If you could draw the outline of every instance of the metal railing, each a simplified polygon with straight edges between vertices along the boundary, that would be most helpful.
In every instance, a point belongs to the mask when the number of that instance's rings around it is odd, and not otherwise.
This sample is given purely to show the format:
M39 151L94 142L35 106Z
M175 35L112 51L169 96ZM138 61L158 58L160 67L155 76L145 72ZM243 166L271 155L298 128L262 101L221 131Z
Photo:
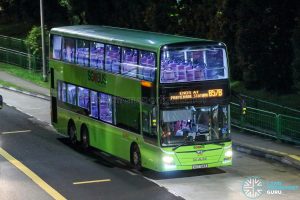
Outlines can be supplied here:
M25 40L20 39L6 36L0 35L0 47L16 51L26 53L30 52L25 42Z
M275 138L279 140L283 140L292 142L300 144L300 118L285 115L250 107L247 107L247 111L244 116L241 111L240 105L235 103L231 103L231 119L232 125L243 130L253 132Z
M274 103L259 99L245 95L241 94L240 95L246 103L247 107L255 108L258 109L265 110L279 114L287 115L292 116L296 116L294 117L300 116L300 110L299 110L284 106ZM237 103L237 99L233 99L232 98L233 102Z
M0 62L2 62L14 65L27 69L37 72L40 72L42 69L42 61L40 58L32 56L32 55L21 52L16 51L8 49L2 48L0 46Z

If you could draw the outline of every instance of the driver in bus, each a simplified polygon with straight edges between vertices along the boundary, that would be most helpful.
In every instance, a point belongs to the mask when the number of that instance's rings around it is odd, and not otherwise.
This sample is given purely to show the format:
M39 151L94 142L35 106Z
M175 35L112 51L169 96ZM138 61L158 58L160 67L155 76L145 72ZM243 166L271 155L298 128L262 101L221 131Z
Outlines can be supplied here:
M184 136L190 132L191 130L190 126L191 124L190 120L184 120L180 121L176 121L180 123L180 129L176 131L175 137L176 136Z

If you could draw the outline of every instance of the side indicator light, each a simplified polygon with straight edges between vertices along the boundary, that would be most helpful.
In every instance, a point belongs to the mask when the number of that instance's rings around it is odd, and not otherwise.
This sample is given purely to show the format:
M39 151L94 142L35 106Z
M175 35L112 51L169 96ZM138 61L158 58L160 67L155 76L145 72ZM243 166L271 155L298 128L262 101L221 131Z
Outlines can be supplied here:
M145 87L152 87L152 82L146 81L141 81L141 85Z

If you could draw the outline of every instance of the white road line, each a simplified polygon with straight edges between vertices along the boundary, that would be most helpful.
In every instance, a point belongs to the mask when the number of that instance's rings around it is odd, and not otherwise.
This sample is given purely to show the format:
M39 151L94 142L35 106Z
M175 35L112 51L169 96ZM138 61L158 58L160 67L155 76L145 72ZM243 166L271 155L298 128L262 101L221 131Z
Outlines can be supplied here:
M73 185L85 184L96 183L107 182L111 182L111 179L101 179L103 180L98 180L86 181L78 182L74 182Z
M137 174L132 172L128 170L125 171L131 175L136 176Z
M7 134L20 133L24 133L31 132L31 130L22 130L18 131L14 131L6 132L2 132L2 134Z

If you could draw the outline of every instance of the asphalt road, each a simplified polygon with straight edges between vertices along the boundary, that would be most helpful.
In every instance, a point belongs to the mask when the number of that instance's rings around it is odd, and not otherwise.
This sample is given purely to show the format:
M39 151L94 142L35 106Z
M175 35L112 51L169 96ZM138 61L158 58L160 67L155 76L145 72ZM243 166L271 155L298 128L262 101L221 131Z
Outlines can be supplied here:
M66 139L56 134L50 128L26 115L12 108L5 106L0 115L0 135L1 147L29 168L60 193L68 199L152 199L176 199L176 197L165 189L139 175L126 171L130 168L119 163L114 159L106 158L93 152L85 154L69 145ZM72 183L77 182L96 180L102 180L109 179L112 181L107 182L76 185ZM30 130L30 132L16 132L14 131ZM3 163L3 158L0 162Z
M243 182L247 176L257 176L266 181L279 181L286 185L300 185L300 175L299 170L274 162L240 153L234 152L234 165L230 167L198 170L187 172L158 173L148 170L140 174L131 171L129 167L114 159L96 151L85 153L69 145L65 138L59 135L49 126L41 121L49 121L49 114L45 112L49 107L49 102L24 95L12 93L0 89L0 93L4 96L4 101L30 115L24 114L13 108L6 106L0 112L0 146L29 168L60 193L68 199L175 199L181 197L185 199L247 199L241 191ZM29 179L0 157L0 199L20 199L18 195L6 190L11 191L15 188L15 193L19 191L30 191L31 199L49 199L47 195ZM300 199L299 189L295 191L283 191L281 195L269 195L265 194L258 199ZM74 182L96 180L111 179L107 182L73 185ZM3 132L18 131L21 130L31 130L31 132L2 134ZM11 176L3 175L11 172ZM22 189L24 184L28 190ZM30 105L35 106L30 109ZM17 181L13 177L18 177ZM3 192L8 195L3 196ZM40 120L34 119L33 116Z

